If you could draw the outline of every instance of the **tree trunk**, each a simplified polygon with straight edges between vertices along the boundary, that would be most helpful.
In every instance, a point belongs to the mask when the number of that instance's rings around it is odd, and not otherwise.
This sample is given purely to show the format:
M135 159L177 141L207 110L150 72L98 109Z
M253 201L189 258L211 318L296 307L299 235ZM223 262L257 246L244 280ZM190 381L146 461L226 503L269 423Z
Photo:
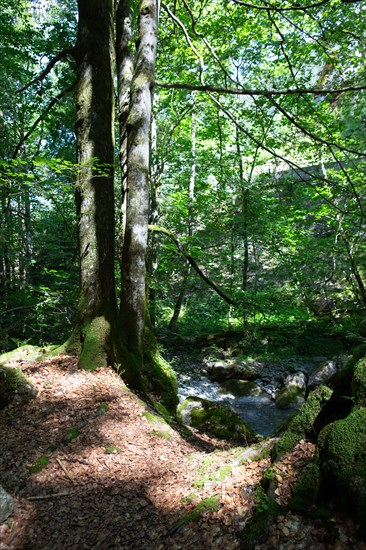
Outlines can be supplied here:
M130 0L117 0L116 5L116 59L117 71L118 93L118 116L119 138L119 158L121 173L121 195L120 218L120 233L118 241L119 251L119 260L121 265L122 259L122 254L126 217L126 205L127 167L127 121L130 107L131 89L131 84L134 70L133 63L133 57L130 45L132 41L132 37Z
M242 289L245 294L248 288L249 258L249 250L248 227L248 211L249 195L248 182L245 181L244 174L242 154L240 143L240 137L238 129L236 125L236 142L237 158L239 166L239 180L241 195L241 206L242 228L243 253L242 274ZM243 321L245 327L248 321L248 313L245 307L243 305Z
M192 110L191 119L191 169L189 185L188 221L188 235L190 239L193 235L194 207L195 195L196 173L196 125L195 102L195 95L193 92L192 97L194 106ZM176 329L176 327L184 301L188 286L191 269L189 264L185 269L181 286L175 305L173 314L170 320L168 327L173 333Z
M138 25L138 40L134 73L131 86L130 108L126 123L127 135L127 157L126 212L121 268L121 296L118 326L122 344L122 350L124 377L131 386L138 387L142 386L143 350L143 340L146 310L146 289L145 284L149 202L149 180L151 104L151 85L154 80L156 55L158 13L157 2L153 0L140 1Z
M79 16L77 47L77 152L79 168L76 189L76 203L77 207L80 269L80 299L76 326L73 334L67 345L67 350L79 353L79 366L91 369L114 362L113 333L116 315L116 305L114 271L114 179L113 162L114 151L113 128L113 74L112 69L114 56L113 33L113 7L112 0L78 0Z

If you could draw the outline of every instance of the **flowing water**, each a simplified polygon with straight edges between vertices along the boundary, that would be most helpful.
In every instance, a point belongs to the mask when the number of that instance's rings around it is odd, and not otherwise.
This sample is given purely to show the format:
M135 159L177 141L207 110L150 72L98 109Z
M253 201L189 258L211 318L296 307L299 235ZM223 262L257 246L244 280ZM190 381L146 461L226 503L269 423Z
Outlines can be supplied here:
M236 397L229 393L223 393L220 389L220 385L204 376L194 374L178 373L178 393L181 401L189 396L195 396L207 399L211 401L224 403L232 408L255 432L264 436L268 436L287 418L297 410L293 408L289 409L281 409L276 406L274 400L269 396L264 393L258 396Z

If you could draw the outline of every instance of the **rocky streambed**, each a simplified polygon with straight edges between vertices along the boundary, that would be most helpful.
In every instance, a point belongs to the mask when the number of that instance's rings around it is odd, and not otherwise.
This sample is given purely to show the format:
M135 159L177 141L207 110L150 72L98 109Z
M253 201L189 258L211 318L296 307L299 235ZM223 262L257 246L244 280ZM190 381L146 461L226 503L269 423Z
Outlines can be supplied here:
M253 431L267 437L285 420L301 407L310 391L327 382L344 363L345 358L341 357L328 358L319 356L308 358L289 358L277 362L238 358L234 358L224 352L215 355L203 356L193 362L187 356L176 358L176 367L179 387L178 394L181 402L190 397L197 397L217 403L222 403L228 406L238 414Z

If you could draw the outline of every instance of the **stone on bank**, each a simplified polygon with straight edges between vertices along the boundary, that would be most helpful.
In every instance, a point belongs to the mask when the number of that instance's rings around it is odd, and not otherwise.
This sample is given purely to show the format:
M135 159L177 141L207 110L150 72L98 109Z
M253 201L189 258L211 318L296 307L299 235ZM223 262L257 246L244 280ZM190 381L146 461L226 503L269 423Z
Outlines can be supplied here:
M182 423L208 432L217 437L232 440L239 441L247 445L255 441L256 436L252 429L234 412L228 407L221 403L217 403L195 396L186 398L179 406L177 413Z

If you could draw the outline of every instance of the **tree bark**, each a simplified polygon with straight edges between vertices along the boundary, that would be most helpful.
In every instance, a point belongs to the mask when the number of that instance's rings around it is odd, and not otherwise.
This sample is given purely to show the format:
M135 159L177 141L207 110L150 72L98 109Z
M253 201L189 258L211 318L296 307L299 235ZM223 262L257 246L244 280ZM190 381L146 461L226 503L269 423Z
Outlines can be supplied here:
M151 121L151 85L154 80L156 56L158 13L158 6L156 0L142 0L139 6L137 51L133 78L131 84L131 92L129 113L126 123L127 137L126 211L121 268L121 291L118 327L124 352L123 357L124 379L135 388L142 385L141 373L143 366L143 340L146 310L146 289L145 284L149 202L150 125Z
M76 128L77 142L78 174L76 188L76 204L77 208L80 269L80 299L76 326L73 334L67 345L67 349L79 353L79 366L91 369L114 362L113 329L116 317L116 306L114 268L114 175L113 164L114 150L113 127L113 74L112 70L114 57L113 30L113 7L112 0L78 0L79 20L77 46L77 120Z
M131 89L134 68L133 55L131 48L132 38L132 28L130 0L117 0L116 5L116 58L117 72L118 94L118 117L119 139L119 158L121 174L121 194L120 217L120 233L118 241L119 251L120 265L122 261L122 254L126 217L126 207L127 167L127 121L130 107Z

